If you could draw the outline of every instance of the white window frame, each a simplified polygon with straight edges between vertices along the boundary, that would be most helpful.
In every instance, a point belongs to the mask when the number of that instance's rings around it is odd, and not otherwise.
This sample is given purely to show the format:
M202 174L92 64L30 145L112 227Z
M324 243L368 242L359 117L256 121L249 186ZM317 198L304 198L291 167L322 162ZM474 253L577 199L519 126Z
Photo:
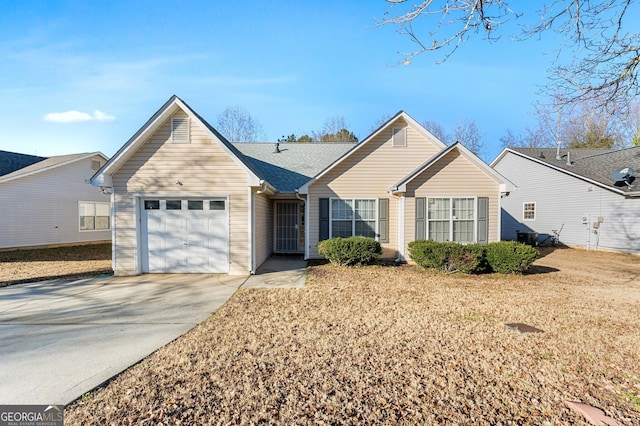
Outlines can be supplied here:
M393 128L391 129L392 137L392 146L395 147L406 147L407 145L407 136L406 127L401 127L403 128Z
M379 215L378 198L348 198L334 197L329 199L329 238L333 238L333 224L334 220L333 215L333 201L352 201L353 211L355 214L355 207L356 201L374 201L375 217L374 238L379 241ZM356 224L358 222L354 213L351 218L351 236L355 236ZM334 219L337 221L343 221L346 219Z
M78 228L80 232L94 232L107 231L111 230L111 204L108 202L86 201L78 201ZM89 205L89 204L93 205L93 229L83 229L82 224L82 220L81 209L83 204ZM96 229L97 207L98 205L102 205L107 207L109 213L106 217L108 218L108 224L107 228L102 228ZM87 217L90 215L83 215Z
M524 202L523 205L523 216L522 216L524 221L534 221L536 220L536 216L537 208L536 202ZM527 217L527 213L532 213L534 217ZM532 209L527 209L527 206L532 206Z
M437 219L429 220L429 212L430 206L429 199L445 199L449 200L449 239L446 241L459 242L463 244L477 243L478 221L478 205L477 196L426 196L425 217L425 238L429 239L430 222L442 222L443 219ZM453 214L453 199L472 199L473 201L473 225L473 237L472 241L466 241L462 242L454 240L454 228L453 223L456 221L468 221L471 219L456 219Z
M186 144L190 143L190 121L189 117L171 117L171 139L172 143L181 144ZM177 127L185 122L186 122L186 134L184 131L176 132Z

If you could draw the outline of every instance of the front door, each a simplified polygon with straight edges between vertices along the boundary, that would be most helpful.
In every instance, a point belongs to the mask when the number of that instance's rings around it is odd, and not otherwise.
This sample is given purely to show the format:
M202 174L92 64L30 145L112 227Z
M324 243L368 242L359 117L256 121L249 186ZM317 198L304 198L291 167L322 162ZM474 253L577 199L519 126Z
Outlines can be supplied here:
M297 201L277 201L275 204L275 244L274 251L281 254L292 253L300 253L304 247L304 218L303 205Z

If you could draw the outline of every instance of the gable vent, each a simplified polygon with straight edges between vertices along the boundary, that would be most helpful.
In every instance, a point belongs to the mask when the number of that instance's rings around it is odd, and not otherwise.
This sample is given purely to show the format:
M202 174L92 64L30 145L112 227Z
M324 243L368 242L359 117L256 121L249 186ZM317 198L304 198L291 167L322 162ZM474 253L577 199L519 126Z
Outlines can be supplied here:
M189 130L189 117L175 117L171 119L171 133L172 141L176 143L190 143Z
M392 146L397 147L403 147L407 145L406 136L406 128L392 128Z

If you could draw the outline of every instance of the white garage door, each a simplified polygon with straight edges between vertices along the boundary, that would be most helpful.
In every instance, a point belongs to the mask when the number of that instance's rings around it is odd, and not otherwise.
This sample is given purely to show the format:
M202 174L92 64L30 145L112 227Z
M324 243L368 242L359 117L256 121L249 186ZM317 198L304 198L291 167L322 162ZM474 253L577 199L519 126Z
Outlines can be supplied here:
M227 199L144 199L142 203L141 226L142 258L142 272L157 273L228 273L229 237Z

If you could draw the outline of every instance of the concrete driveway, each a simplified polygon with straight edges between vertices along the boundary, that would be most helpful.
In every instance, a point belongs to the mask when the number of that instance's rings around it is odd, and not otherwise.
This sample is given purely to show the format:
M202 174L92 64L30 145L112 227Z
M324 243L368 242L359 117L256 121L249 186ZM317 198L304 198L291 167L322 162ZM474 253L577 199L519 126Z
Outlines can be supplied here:
M67 404L135 363L192 328L218 309L247 280L247 276L207 275L147 275L131 277L103 277L73 281L58 280L16 285L0 289L0 404Z

